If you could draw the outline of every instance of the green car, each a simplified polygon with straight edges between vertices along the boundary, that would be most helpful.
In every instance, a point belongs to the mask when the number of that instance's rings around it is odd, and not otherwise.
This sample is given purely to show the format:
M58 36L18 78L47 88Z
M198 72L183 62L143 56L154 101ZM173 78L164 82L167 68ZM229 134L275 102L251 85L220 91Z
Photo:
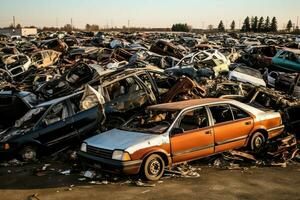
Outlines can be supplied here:
M290 71L300 72L300 50L292 50L288 49L290 50L281 50L272 58L272 62L273 66Z

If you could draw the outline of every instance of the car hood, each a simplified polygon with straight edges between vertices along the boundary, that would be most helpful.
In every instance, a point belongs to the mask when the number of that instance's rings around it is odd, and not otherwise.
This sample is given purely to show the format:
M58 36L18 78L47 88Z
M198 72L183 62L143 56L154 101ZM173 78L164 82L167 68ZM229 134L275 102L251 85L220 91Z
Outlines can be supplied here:
M86 143L91 146L104 149L113 150L117 149L124 150L130 153L132 153L140 149L145 148L152 146L158 146L169 142L168 138L169 137L165 135L147 134L148 133L134 132L117 129L113 129L108 131L94 136L85 140Z
M9 129L1 130L0 135L0 142L6 142L15 136L22 134L26 133L25 132L25 130L23 130L15 128L7 128Z

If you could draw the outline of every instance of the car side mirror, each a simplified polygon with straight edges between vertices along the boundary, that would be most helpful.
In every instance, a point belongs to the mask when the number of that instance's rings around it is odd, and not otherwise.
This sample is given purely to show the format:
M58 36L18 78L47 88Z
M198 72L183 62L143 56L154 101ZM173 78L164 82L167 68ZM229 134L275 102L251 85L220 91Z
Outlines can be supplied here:
M171 134L172 136L175 135L180 134L184 132L184 129L182 128L174 128L171 130Z

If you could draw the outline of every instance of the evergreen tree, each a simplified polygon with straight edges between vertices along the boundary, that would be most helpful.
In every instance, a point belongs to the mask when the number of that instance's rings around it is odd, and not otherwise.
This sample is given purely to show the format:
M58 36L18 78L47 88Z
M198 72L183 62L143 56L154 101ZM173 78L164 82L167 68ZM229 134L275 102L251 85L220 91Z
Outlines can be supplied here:
M178 23L177 24L173 24L171 30L174 32L190 32L192 28L192 27L185 23L186 24Z
M258 28L258 18L256 15L253 19L251 27L252 29L252 31L257 32Z
M270 27L270 31L275 32L277 32L278 27L277 26L277 21L276 17L273 17L271 23Z
M250 20L250 30L253 31L254 19L253 15Z
M222 32L225 32L225 28L223 23L222 20L221 20L218 26L218 30Z
M248 15L244 21L242 29L243 32L247 32L251 30L250 23L250 17L249 19Z
M292 22L293 21L289 20L286 27L288 29L286 30L290 32L293 26Z
M235 21L233 20L230 26L231 30L235 30Z
M264 32L269 32L270 30L270 20L269 16L267 16L264 27Z
M264 28L264 18L262 17L261 16L258 23L257 30L258 32L262 32Z

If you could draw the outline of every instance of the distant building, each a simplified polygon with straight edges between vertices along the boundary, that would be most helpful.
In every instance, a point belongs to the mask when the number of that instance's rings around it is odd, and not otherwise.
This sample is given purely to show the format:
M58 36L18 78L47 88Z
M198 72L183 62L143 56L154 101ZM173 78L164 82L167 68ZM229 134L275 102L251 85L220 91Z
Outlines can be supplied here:
M35 35L37 34L37 28L15 28L17 29L11 28L2 28L4 29L0 29L0 34L3 34L11 36L14 35L22 36Z

